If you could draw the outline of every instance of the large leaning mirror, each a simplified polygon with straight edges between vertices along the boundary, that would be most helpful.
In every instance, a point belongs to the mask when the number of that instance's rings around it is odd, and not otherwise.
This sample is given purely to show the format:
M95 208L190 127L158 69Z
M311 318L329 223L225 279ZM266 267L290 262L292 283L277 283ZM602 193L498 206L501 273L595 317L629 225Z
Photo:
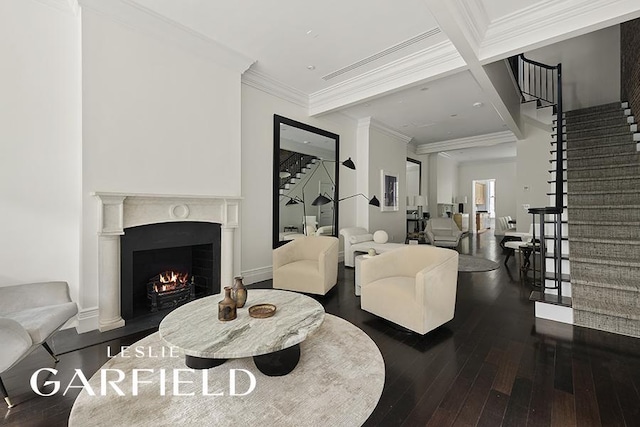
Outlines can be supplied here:
M339 159L339 135L274 114L273 197L273 247L275 248L302 235L329 235L336 236L338 213L338 178L339 173L336 160ZM320 196L325 198L321 203L317 203Z

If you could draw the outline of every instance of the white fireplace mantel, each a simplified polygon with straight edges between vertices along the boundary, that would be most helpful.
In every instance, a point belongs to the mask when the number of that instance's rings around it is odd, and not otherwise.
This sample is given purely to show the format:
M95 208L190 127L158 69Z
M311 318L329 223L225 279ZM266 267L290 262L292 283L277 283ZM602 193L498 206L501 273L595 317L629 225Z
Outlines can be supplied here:
M221 225L221 287L231 286L233 278L234 232L239 226L239 207L241 198L221 196L144 194L96 192L92 194L97 197L100 203L98 228L99 242L98 258L99 286L99 331L105 331L124 326L125 323L121 316L120 301L120 236L125 234L125 229L130 227L158 223L182 221L189 221L217 223Z

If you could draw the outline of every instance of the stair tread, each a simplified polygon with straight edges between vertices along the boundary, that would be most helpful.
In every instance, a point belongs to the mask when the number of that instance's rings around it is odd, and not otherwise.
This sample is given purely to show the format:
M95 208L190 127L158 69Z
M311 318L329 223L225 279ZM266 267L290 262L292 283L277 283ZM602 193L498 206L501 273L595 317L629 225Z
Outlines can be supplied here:
M608 257L598 256L597 258L583 257L570 257L571 262L586 263L596 264L603 265L624 266L629 267L640 267L640 262L632 260L614 257Z
M569 135L575 133L582 133L586 132L603 130L610 129L630 127L631 123L616 123L614 124L606 124L601 126L588 128L589 129L575 129L567 131L566 129L562 134ZM553 124L552 128L557 130L557 126ZM566 127L566 123L563 127ZM557 136L557 131L556 134Z
M610 210L631 209L636 210L640 209L640 205L581 205L576 207L569 207L568 209L572 210L581 209L587 209L591 210L592 209L605 210L612 209Z
M601 165L587 166L573 167L572 166L571 171L593 170L608 169L618 169L624 167L630 167L637 166L640 164L636 162L634 163L625 163L609 165ZM548 171L552 172L553 170Z
M581 142L589 140L601 140L604 138L608 138L622 136L631 136L633 133L630 128L631 123L628 123L629 129L622 131L610 133L606 135L592 136L572 137L570 142L576 142L580 141ZM552 133L551 136L557 138L551 143L557 143L557 139L558 133ZM564 131L562 134L564 137L562 142L567 142L566 134Z
M569 191L567 195L583 195L606 194L631 194L640 193L640 188L638 189L624 189L602 190L597 190L575 191ZM567 194L566 192L562 194Z
M532 301L545 303L567 307L572 307L572 298L564 296L563 297L559 297L556 295L545 293L538 291L533 291L530 295L529 301Z
M607 239L587 237L582 237L570 236L568 241L575 242L594 243L617 244L629 245L636 246L640 246L640 240L634 239L622 239L624 238L616 239Z
M580 156L572 157L569 159L562 159L565 160L585 160L599 158L607 158L618 157L621 155L618 153L614 153L610 154L594 155L584 156ZM634 156L638 156L638 152L631 152L629 157ZM555 159L553 159L549 161L555 161Z
M580 310L584 312L606 315L612 317L634 320L640 320L640 312L633 312L635 307L627 305L617 304L615 309L610 309L601 305L608 303L606 301L591 299L586 300L591 304L587 305L584 305L583 300L579 298L574 298L573 302L574 304L573 308L576 310ZM624 308L628 311L623 312Z
M589 178L569 178L566 182L589 182L604 181L625 180L640 179L640 172L634 174L628 175L614 176L610 176L594 178L593 177Z
M569 225L587 225L610 226L627 226L632 227L636 226L640 227L640 221L592 221L578 220L574 221L569 219Z
M613 102L596 106L587 107L571 110L564 112L565 117L572 117L579 116L583 114L591 114L598 113L604 111L614 111L618 109L622 110L623 101L617 101Z
M591 286L595 287L622 290L636 291L640 292L640 283L636 281L615 278L607 279L606 281L600 278L596 279L580 279L572 278L572 286L574 285Z
M621 147L629 145L630 146L634 146L635 149L635 143L632 141L624 141L626 142L605 143L591 146L583 147L566 147L565 150L571 152L575 151L592 149L597 148L605 148L616 147L621 146Z
M627 117L631 116L631 114L625 114L625 109L620 109L622 110L613 111L600 114L599 113L589 114L591 115L576 116L567 118L566 115L563 119L565 122L565 127L567 122L573 125L577 125L585 123L591 123L595 120L605 120L624 119ZM552 122L553 126L557 124L557 119L553 119Z

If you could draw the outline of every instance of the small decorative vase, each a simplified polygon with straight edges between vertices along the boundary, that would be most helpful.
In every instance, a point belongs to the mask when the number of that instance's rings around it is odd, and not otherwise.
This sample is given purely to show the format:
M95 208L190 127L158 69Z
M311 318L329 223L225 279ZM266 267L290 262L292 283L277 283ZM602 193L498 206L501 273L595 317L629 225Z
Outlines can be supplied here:
M238 276L234 278L234 283L232 287L232 298L235 300L237 308L241 308L245 305L247 298L247 290L243 283L243 276Z
M218 305L219 310L218 315L218 319L222 321L228 321L236 319L237 315L236 308L236 303L231 296L232 287L224 287L225 295L224 299L219 302Z

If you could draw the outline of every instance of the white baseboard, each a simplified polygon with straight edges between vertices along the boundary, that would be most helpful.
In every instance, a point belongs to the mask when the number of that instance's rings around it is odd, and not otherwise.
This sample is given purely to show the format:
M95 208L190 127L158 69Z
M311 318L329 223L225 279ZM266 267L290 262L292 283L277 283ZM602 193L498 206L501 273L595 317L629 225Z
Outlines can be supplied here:
M269 267L265 267L249 270L243 271L242 275L244 278L244 284L248 285L266 280L270 280L273 276L272 271L272 266L267 266Z
M79 334L99 329L99 311L98 307L92 307L94 308L81 309L77 316L77 322L76 329Z

